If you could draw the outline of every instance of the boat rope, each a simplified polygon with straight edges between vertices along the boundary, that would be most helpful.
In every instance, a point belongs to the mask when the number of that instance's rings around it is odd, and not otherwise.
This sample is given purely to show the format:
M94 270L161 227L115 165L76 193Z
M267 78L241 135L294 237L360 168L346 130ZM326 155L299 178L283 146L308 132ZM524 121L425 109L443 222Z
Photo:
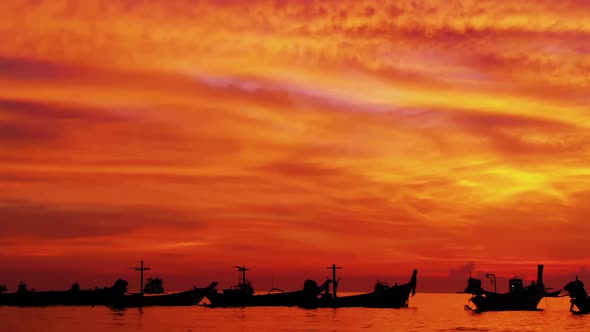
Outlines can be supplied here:
M549 305L547 299L547 297L544 297L544 298L546 305L547 309L549 309Z
M282 289L276 288L271 288L273 289L269 290L267 294L271 294L272 292L285 293Z

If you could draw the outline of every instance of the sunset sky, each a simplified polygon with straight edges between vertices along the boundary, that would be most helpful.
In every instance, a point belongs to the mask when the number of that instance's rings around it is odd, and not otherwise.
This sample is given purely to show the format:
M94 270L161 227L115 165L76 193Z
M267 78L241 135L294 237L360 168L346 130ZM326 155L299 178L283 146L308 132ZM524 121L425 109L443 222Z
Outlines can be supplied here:
M231 265L248 265L255 288L300 286L306 276L321 281L330 274L324 267L334 263L344 266L342 288L370 288L375 279L405 281L413 268L419 268L419 287L438 289L420 282L455 277L462 286L469 271L535 277L537 263L545 263L547 273L568 279L590 264L590 2L586 0L460 1L344 1L136 0L9 0L0 3L0 281L13 289L21 278L37 289L66 288L75 279L84 287L105 286L121 275L137 288L137 275L131 268L142 259L173 288L219 280L223 288L238 281Z

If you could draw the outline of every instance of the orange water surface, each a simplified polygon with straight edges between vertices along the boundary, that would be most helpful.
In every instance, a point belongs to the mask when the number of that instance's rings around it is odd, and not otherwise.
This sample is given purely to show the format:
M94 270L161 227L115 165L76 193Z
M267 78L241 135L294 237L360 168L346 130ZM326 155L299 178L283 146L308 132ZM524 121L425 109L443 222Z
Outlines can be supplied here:
M0 307L1 332L41 331L48 332L65 332L82 331L87 332L110 331L275 331L469 331L586 331L590 329L590 316L574 316L568 312L569 298L557 298L543 299L538 308L544 310L533 312L494 312L475 314L463 309L469 297L464 294L416 294L408 309L369 309L365 308L319 309L311 310L284 307L268 308L246 308L214 309L202 306L188 307L155 307L117 311L104 307L62 307L28 308Z

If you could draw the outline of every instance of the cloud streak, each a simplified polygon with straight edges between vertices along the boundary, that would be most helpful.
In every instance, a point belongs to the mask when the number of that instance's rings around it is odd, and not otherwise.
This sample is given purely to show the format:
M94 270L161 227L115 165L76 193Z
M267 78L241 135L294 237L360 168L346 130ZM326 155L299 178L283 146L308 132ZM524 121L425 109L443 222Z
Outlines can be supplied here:
M269 1L141 1L111 2L91 1L7 1L0 3L0 37L14 42L0 44L0 214L21 222L8 225L12 237L0 239L6 246L0 263L49 257L63 265L106 255L119 263L137 259L138 251L151 254L154 262L188 275L197 273L184 267L201 265L220 273L237 261L256 266L276 265L278 273L287 273L295 263L309 270L337 260L371 276L384 269L394 276L418 266L425 267L424 275L445 276L456 266L497 267L509 264L545 262L573 272L586 263L588 247L578 236L585 232L586 194L590 179L588 92L590 9L586 1L522 1L517 4L491 1ZM32 250L28 244L34 238L39 245Z

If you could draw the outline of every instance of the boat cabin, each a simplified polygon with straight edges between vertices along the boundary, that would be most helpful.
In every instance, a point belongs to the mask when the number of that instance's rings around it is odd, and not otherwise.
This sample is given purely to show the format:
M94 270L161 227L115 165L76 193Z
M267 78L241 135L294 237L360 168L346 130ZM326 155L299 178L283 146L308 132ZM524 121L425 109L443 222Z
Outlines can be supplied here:
M522 289L523 287L523 280L515 277L509 280L509 292L514 292Z

